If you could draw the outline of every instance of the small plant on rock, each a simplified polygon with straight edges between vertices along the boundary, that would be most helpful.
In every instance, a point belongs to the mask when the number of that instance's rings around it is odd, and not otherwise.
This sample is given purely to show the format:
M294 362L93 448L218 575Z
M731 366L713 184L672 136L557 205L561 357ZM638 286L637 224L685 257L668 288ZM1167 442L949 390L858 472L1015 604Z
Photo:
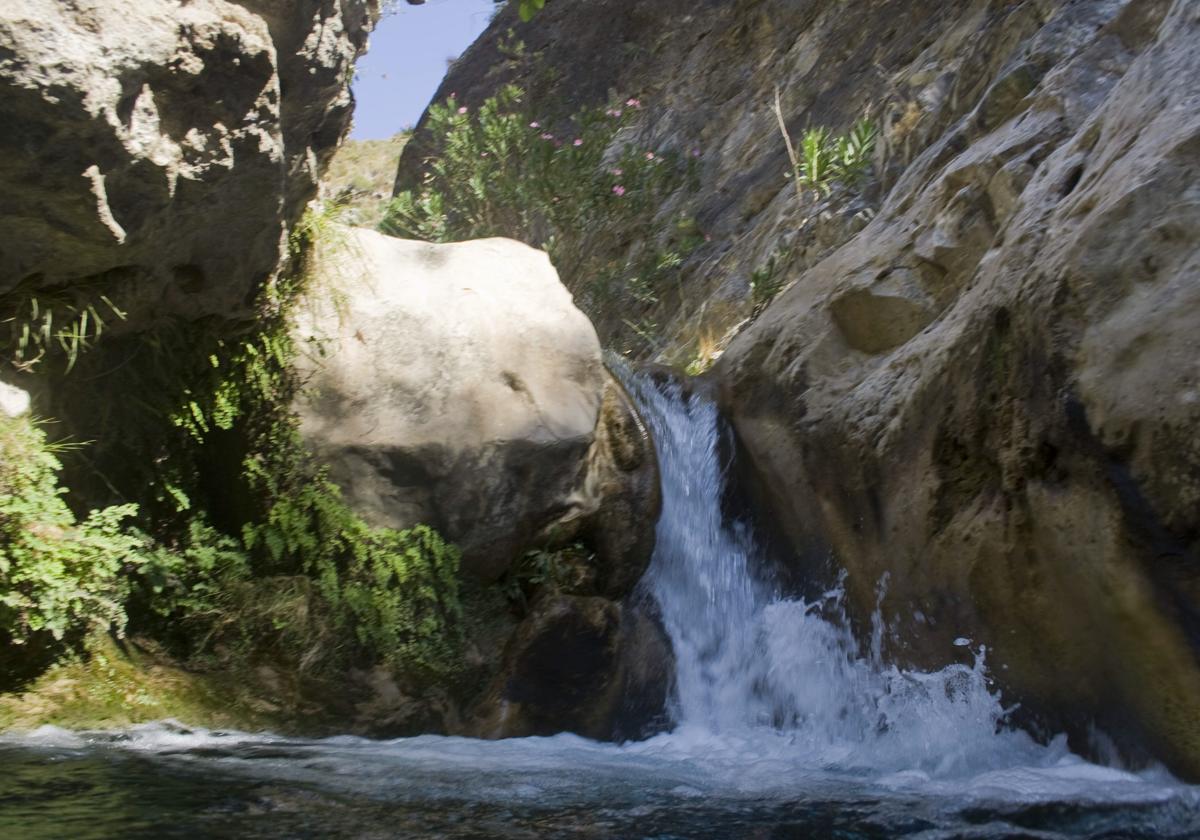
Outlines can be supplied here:
M785 251L781 248L772 253L765 263L752 271L750 280L751 302L754 314L758 314L782 291L785 284L785 277L779 269L779 263L785 258Z
M867 117L858 120L847 135L835 136L826 127L820 126L807 129L801 139L798 150L787 129L783 114L780 93L777 87L773 109L787 152L791 167L791 174L799 200L804 201L804 188L809 187L822 196L829 194L836 182L853 185L861 180L869 169L878 133L876 124Z

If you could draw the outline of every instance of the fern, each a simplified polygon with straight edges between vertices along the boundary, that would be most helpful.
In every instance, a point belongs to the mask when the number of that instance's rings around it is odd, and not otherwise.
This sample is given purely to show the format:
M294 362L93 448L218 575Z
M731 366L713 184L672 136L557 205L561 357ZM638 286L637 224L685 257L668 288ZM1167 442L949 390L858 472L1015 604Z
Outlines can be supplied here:
M27 371L32 370L49 357L60 355L65 359L65 372L71 372L81 353L91 348L104 332L107 324L100 311L106 311L109 316L124 320L127 315L105 295L100 294L93 301L57 300L45 296L29 295L16 307L16 311L3 321L9 325L8 360L17 369Z
M128 504L96 510L79 521L62 500L66 491L58 484L59 463L47 445L43 433L25 420L2 420L0 428L0 631L15 644L24 644L43 633L58 641L93 628L123 632L126 622L125 603L130 591L129 570L136 570L146 562L146 539L125 526L137 512L137 505Z

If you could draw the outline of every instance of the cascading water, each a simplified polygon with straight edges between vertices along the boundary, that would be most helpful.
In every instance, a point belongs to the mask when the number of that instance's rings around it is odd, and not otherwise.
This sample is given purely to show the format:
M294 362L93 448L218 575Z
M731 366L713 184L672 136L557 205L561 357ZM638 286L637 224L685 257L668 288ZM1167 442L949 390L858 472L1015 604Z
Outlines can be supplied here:
M1067 751L1063 738L1044 746L1003 725L1004 710L988 686L982 660L929 673L902 671L881 662L882 623L877 615L871 644L862 649L847 628L837 588L810 602L782 597L763 572L752 533L722 517L721 426L714 404L671 383L625 372L623 376L654 432L664 497L656 552L642 585L657 601L678 662L673 729L646 741L621 745L595 743L572 735L490 742L436 735L382 742L350 737L307 740L190 729L169 722L104 733L73 733L48 727L29 736L0 738L0 836L51 837L296 836L728 838L733 837L960 838L1195 837L1200 820L1200 793L1156 769L1136 773L1089 763Z
M657 601L676 655L676 694L673 712L681 737L736 736L760 741L756 750L783 748L807 757L816 766L882 770L913 769L940 775L1012 759L1011 751L1037 749L1024 734L996 732L1005 714L997 697L989 691L981 653L973 667L952 666L935 673L908 672L884 666L880 658L881 618L876 614L872 648L862 653L841 613L840 588L811 603L783 598L764 577L753 534L744 526L726 521L721 508L726 479L721 450L721 422L714 402L700 395L687 393L680 382L629 373L616 365L654 435L664 495L656 552L643 584Z

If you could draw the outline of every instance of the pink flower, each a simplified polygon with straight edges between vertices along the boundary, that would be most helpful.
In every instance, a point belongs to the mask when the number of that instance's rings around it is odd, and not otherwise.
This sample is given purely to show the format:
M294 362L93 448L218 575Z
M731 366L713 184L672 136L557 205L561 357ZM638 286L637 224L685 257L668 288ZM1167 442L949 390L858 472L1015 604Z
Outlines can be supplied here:
M582 146L584 141L580 138L576 138L573 142L573 146L578 147Z
M647 160L651 161L655 159L655 155L653 151L648 151L645 156L646 160Z
M641 104L640 100L636 98L631 98L626 101L626 106L633 108L640 108Z
M623 112L619 109L606 109L606 115L610 117L617 118L621 117Z
M619 197L625 195L626 190L623 186L619 185L614 185L612 189L613 194Z
M702 154L700 149L698 148L692 150L692 156L696 158L699 158Z
M542 133L539 138L546 141L550 141L554 140L554 136L549 133Z
M619 168L614 168L609 170L610 174L615 177L619 177L623 174L623 170Z
M541 127L541 125L538 121L534 121L529 124L529 128L537 129Z
M468 108L465 106L463 106L458 109L457 113L460 115L464 115L468 113Z

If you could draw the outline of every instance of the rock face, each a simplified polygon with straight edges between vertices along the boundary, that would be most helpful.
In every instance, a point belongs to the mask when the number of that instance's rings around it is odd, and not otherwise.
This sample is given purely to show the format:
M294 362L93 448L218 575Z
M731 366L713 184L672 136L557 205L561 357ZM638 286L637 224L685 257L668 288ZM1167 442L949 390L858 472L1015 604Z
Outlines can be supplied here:
M1091 718L1129 742L1141 743L1187 777L1200 779L1200 389L1200 91L1200 9L1187 1L1066 4L1017 47L981 95L965 100L967 112L913 161L866 230L809 271L734 342L718 366L728 410L796 545L831 553L850 570L848 585L862 615L872 608L876 583L888 574L884 612L907 647L898 656L933 665L950 659L954 637L965 635L989 647L989 662L1007 693L1059 724Z
M526 45L528 87L574 106L601 104L611 89L642 98L642 120L623 139L654 149L700 150L700 189L663 209L689 212L712 241L687 258L683 288L656 304L662 359L692 359L698 335L735 333L757 308L749 280L768 263L785 292L734 340L713 373L744 448L805 571L828 574L829 556L848 570L847 589L859 619L871 614L880 577L889 576L883 610L900 640L891 656L931 667L955 660L958 635L988 644L991 669L1006 696L1053 729L1094 720L1129 746L1145 748L1190 778L1200 778L1200 403L1197 367L1200 183L1200 8L1189 0L972 0L871 0L848 6L835 0L642 4L631 0L552 2L526 27L503 15L452 71L442 88L474 106L519 68L505 44L508 26ZM791 133L821 124L841 133L866 111L881 127L870 177L863 185L797 199L771 106L778 87ZM416 142L401 164L399 183L409 183L424 148ZM619 62L590 58L592 44L624 44Z
M463 548L464 568L485 581L497 579L528 546L594 533L605 594L621 598L640 577L652 553L658 489L653 450L629 403L603 366L595 330L571 300L545 255L521 244L499 239L444 245L399 240L361 229L344 229L344 240L321 259L316 284L298 310L297 335L309 349L299 364L307 383L299 405L302 434L315 453L325 461L352 506L373 524L398 528L428 523Z
M378 0L192 0L107 1L12 0L0 12L0 99L4 101L5 128L0 137L0 230L0 297L15 308L31 295L80 305L104 295L127 314L123 325L106 311L114 326L134 331L171 317L246 319L254 292L279 269L289 227L315 192L318 175L348 126L352 103L348 88L350 70L378 14Z

